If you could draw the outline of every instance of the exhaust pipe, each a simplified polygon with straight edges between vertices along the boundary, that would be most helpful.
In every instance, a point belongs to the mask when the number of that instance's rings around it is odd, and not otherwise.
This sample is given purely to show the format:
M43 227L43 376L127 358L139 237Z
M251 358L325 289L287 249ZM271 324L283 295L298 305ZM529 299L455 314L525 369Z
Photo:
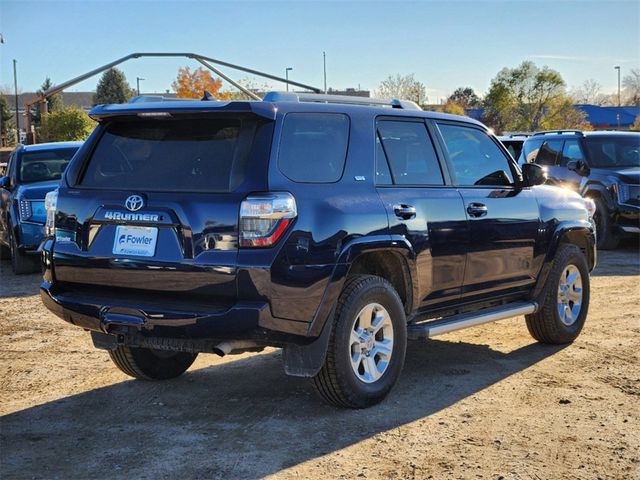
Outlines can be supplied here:
M265 348L258 345L255 341L247 340L232 340L219 343L219 344L212 348L214 353L222 357L233 352L240 353L249 350L254 350L259 351Z

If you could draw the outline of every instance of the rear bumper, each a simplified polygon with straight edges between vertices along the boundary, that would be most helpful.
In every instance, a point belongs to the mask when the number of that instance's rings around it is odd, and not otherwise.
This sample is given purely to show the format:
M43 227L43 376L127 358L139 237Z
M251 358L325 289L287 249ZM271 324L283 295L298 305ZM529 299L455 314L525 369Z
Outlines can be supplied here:
M288 343L304 343L306 339L306 328L300 332L292 332L291 322L272 317L268 303L237 303L231 306L220 305L186 311L169 304L139 302L107 295L93 296L89 294L70 291L58 291L52 283L45 281L40 285L40 295L45 306L63 320L87 330L113 335L122 335L128 338L164 338L198 340L211 340L242 339L260 340L269 345L282 345Z

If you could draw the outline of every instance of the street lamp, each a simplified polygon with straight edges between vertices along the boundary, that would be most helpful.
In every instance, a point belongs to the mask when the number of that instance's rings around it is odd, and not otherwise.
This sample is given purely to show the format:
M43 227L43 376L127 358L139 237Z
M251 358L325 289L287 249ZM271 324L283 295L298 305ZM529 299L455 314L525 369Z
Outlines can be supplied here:
M286 67L285 71L286 85L286 91L289 91L289 86L288 79L289 79L288 75L289 71L291 71L294 69L291 67Z
M621 72L621 68L620 66L616 66L613 68L617 70L618 80L618 107L622 106L621 105L621 87L620 89L621 84L620 80Z
M144 82L145 78L137 77L136 77L137 91L137 95L140 96L140 81L143 80Z

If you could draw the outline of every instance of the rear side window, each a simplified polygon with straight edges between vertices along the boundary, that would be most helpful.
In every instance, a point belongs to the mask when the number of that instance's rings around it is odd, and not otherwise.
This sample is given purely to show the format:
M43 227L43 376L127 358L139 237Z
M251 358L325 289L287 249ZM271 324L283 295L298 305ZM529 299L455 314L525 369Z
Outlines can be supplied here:
M119 121L107 125L88 163L79 185L94 188L157 191L224 192L234 189L243 179L244 167L253 139L254 125L251 121L234 118L183 118L179 119L162 119Z
M429 135L423 122L414 122L382 120L377 123L378 135L389 165L393 183L397 185L443 185L444 181L437 157ZM378 176L382 170L379 165L377 169Z
M544 140L540 139L528 139L523 146L523 150L519 159L519 164L530 163L534 163Z
M303 183L330 183L338 181L342 176L346 159L349 136L349 119L345 114L323 113L290 113L285 116L283 124L278 157L278 167L283 174L293 181Z
M558 162L563 145L563 140L549 140L544 142L544 143L540 149L535 162L541 165L554 166Z
M581 160L584 161L584 156L582 152L579 144L577 140L566 140L564 144L562 156L560 163L561 166L566 167L568 162Z

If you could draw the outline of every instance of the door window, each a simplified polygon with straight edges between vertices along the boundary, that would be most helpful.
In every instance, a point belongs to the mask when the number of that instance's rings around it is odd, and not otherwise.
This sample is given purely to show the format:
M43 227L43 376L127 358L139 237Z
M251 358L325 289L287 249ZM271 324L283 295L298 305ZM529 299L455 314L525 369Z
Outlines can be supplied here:
M538 165L555 166L558 162L563 144L563 140L549 140L545 141L541 148L535 161Z
M514 183L512 170L508 159L488 135L479 129L447 124L439 124L439 128L444 140L454 172L457 185L479 185L508 186Z
M565 141L562 153L562 157L560 163L561 166L566 167L569 161L578 160L584 161L584 156L577 140L568 140Z
M424 123L420 122L413 122L384 120L377 123L377 131L382 147L382 151L387 159L393 183L397 185L443 185L444 181L435 150Z

